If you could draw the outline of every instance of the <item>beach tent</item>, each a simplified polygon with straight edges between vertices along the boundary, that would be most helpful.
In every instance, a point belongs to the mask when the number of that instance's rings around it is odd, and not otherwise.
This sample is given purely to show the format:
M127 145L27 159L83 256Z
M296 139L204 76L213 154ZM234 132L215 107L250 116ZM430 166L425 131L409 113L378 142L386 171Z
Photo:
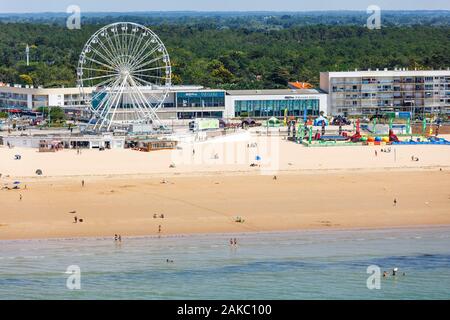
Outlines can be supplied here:
M276 117L272 117L266 121L266 126L271 127L275 127L280 126L281 122Z
M279 124L280 122L276 117L272 117L268 120L269 124Z
M328 120L325 117L321 116L320 116L314 120L314 126L321 126L322 124L323 121L327 127L328 124Z

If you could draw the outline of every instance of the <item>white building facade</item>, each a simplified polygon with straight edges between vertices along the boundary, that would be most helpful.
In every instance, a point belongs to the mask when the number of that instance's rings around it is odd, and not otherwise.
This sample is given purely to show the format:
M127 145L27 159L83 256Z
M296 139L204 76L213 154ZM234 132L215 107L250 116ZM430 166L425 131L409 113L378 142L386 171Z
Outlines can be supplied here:
M226 91L222 89L210 89L199 86L172 86L157 113L161 119L227 118L254 117L254 118L283 117L286 109L289 116L303 116L306 110L307 115L317 116L322 112L327 115L327 94L314 89L251 90L234 90ZM14 86L0 86L0 108L7 108L12 109L16 108L32 110L39 107L58 106L63 108L67 111L74 110L87 110L88 107L82 97L79 88L54 88L50 89ZM143 88L143 93L151 104L157 103L151 99L156 95L150 94L149 89ZM87 88L87 93L92 94L95 88ZM100 101L92 101L94 105Z
M84 109L87 107L82 98L79 88L74 87L70 88L37 88L28 86L12 85L14 86L6 85L0 85L0 107L5 108L19 108L32 110L41 107L56 106L68 109ZM87 92L92 92L94 88L86 88Z
M415 114L424 114L428 113L439 114L450 114L450 70L386 70L342 72L320 72L320 87L323 91L328 93L328 104L330 115L366 115L377 114L387 111L406 111Z

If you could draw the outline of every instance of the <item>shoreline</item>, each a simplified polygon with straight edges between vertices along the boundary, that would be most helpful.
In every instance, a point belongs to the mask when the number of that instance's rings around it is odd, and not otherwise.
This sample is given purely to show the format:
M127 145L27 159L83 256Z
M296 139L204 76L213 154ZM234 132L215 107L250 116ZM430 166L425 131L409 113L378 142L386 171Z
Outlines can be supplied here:
M163 239L179 239L197 237L195 238L222 237L227 237L264 235L279 234L302 233L308 233L345 232L386 231L393 231L397 230L402 231L424 230L443 229L450 229L450 224L432 224L430 225L406 225L398 226L370 227L330 228L321 227L317 228L262 231L236 232L217 232L195 233L165 234L160 237L154 234L142 235L132 235L122 237L122 239L129 240L142 240L152 239L156 240ZM0 243L34 242L67 241L102 241L107 240L114 241L114 237L102 236L74 236L70 237L60 237L36 238L0 239Z

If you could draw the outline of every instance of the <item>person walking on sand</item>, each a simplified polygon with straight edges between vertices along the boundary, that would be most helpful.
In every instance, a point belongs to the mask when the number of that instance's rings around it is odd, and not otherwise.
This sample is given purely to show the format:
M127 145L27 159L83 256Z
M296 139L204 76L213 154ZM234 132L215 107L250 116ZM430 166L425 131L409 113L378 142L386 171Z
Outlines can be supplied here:
M78 221L78 217L76 216L74 216L74 223L77 223Z
M378 150L375 150L375 154L376 158L378 154L377 151Z
M19 196L19 199L21 202L23 197L21 193Z
M397 200L398 199L394 198L393 205L396 206L397 204Z
M161 225L159 225L158 230L159 235L160 234L162 229Z
M81 183L82 185L83 188L85 185L85 181L83 179Z

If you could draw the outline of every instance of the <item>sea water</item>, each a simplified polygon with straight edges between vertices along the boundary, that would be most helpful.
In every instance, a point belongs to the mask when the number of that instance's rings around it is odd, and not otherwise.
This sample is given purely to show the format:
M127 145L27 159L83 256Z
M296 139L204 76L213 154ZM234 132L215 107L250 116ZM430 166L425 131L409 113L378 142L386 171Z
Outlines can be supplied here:
M123 238L121 244L111 239L96 239L90 238L76 239L0 241L0 299L450 299L450 226L408 229L303 231L275 233L232 234ZM391 272L394 267L399 268L397 276L381 277L379 289L369 289L367 285L367 268L375 264L382 271ZM79 267L80 289L67 288L67 279L73 275L65 273L70 266ZM229 245L230 238L237 238L237 246Z

